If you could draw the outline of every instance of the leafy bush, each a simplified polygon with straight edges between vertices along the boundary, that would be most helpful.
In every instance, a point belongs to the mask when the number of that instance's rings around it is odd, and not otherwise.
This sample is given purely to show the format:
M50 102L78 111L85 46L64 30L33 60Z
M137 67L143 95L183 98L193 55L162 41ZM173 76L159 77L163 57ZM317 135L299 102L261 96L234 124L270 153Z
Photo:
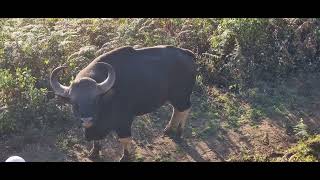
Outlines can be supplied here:
M287 160L290 162L319 162L320 144L320 135L316 135L312 136L307 139L300 140L295 146L291 147L288 151L288 155L290 155Z
M35 88L36 78L33 77L30 70L26 68L22 69L20 68L16 68L15 74L11 74L8 70L0 69L0 104L5 106L5 110L2 112L0 112L0 134L16 131L22 131L29 127L34 127L41 128L45 126L53 123L58 120L66 119L65 113L61 113L61 111L58 106L54 103L50 102L47 98L47 89L43 88Z
M298 72L314 71L318 71L319 67L319 35L320 21L317 19L275 19L238 18L232 19L224 19L220 20L218 27L213 33L211 40L212 49L208 56L202 59L202 72L208 83L217 83L227 87L234 84L241 85L251 85L258 80L274 81L294 74Z

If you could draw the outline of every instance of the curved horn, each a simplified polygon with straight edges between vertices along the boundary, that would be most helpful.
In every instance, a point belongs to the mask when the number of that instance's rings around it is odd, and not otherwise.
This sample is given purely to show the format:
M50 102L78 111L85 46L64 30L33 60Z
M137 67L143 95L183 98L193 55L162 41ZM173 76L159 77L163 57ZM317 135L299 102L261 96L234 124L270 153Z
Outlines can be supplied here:
M68 97L69 95L68 96L69 87L62 85L58 82L57 75L58 72L63 69L68 68L65 66L60 66L53 70L50 76L50 84L53 89L55 93L55 94L59 95L63 97Z
M108 71L108 77L102 82L98 84L99 94L102 94L106 92L110 89L111 89L115 82L115 72L113 68L110 64L102 62L100 62L98 63L104 65L104 67L106 67Z

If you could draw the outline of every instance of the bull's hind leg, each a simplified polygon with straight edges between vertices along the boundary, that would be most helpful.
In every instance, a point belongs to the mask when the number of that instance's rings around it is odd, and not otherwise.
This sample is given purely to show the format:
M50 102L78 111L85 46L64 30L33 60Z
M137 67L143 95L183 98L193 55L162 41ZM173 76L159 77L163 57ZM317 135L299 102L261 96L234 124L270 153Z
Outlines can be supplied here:
M180 137L181 137L185 129L186 122L188 117L189 117L189 114L191 110L191 107L182 112L180 112L179 119L179 125L177 131L177 136Z
M185 127L187 119L189 115L191 108L191 103L190 98L192 90L192 86L190 85L191 86L184 85L186 86L179 85L180 88L174 89L170 92L169 102L173 107L173 112L170 120L164 131L165 134L174 137L180 138L181 137ZM182 88L185 87L187 88Z
M188 108L183 111L179 111L178 109L174 107L173 110L173 112L170 120L164 131L165 134L171 136L181 137L185 127L186 121L189 115L191 108L191 107Z
M91 159L95 159L99 158L99 153L101 149L101 145L100 145L99 141L95 140L94 139L92 148L89 153L89 158Z
M179 111L175 108L173 106L173 110L170 121L169 122L164 130L165 134L169 135L175 133L177 131L179 124L179 115L180 115Z
M194 63L189 63L188 59L183 60L177 60L176 65L172 68L173 70L171 76L170 76L168 93L169 101L174 108L173 113L171 119L169 123L165 129L164 133L170 136L171 135L178 136L176 137L180 138L184 130L187 119L191 109L191 103L190 99L195 81L195 71L192 64Z
M119 138L119 140L123 148L123 154L120 160L120 162L128 162L132 160L134 158L132 157L133 151L133 142L132 137L129 137L125 138Z

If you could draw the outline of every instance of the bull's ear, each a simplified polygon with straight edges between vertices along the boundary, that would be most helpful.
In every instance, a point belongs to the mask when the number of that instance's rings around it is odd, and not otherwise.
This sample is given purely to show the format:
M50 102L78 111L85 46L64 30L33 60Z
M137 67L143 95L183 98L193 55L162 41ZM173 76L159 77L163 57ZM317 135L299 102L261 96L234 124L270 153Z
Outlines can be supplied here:
M59 103L66 104L71 104L70 98L68 97L61 96L59 95L55 95L56 98Z

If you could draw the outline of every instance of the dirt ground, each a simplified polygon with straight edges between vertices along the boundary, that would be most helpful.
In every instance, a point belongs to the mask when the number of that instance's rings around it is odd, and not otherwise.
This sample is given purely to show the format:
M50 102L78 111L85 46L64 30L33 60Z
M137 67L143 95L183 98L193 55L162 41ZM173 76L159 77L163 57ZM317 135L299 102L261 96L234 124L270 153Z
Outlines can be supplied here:
M246 126L236 131L223 132L222 138L213 136L205 139L186 135L182 141L176 142L170 138L162 135L161 129L149 129L147 134L140 134L136 133L134 137L136 149L136 161L144 161L148 162L155 161L176 161L183 162L228 161L232 155L234 160L240 159L244 150L249 150L269 156L273 156L277 155L276 149L289 147L290 143L289 137L285 136L282 129L272 124L267 119L257 128ZM27 161L38 162L58 162L62 161L73 162L92 162L86 156L91 147L91 143L86 142L82 138L82 130L76 127L70 129L57 135L54 133L47 133L40 136L36 134L31 134L27 136L19 136L7 137L5 141L1 141L0 147L1 147L0 157L3 161L8 157L12 155L18 155L22 157ZM102 158L101 161L117 162L120 158L121 147L115 136L110 135L103 143L103 150L101 153ZM61 142L61 136L63 136L65 141Z
M245 161L244 157L249 156L249 161L257 157L268 158L280 157L284 155L281 150L287 149L295 141L286 134L285 130L269 119L265 119L259 126L254 127L246 125L236 130L222 131L219 135L215 135L204 137L194 137L187 128L183 139L177 142L167 136L163 136L162 131L167 121L162 121L152 122L146 126L142 127L137 127L137 123L144 120L144 117L139 117L133 126L133 133L136 156L136 161L143 161L147 162L158 161L172 162L176 161L181 162L203 162L208 161L212 162L231 161ZM38 162L93 162L89 158L88 160L87 155L91 147L91 143L87 142L83 139L82 129L78 127L74 126L70 123L70 127L60 132L55 131L43 131L25 132L22 136L2 137L0 144L0 159L4 161L8 157L12 155L18 155L22 157L27 161ZM115 134L111 134L106 139L102 141L103 147L101 154L101 161L110 162L117 162L120 158L122 149L117 139ZM312 119L319 121L319 115Z
M169 137L163 136L162 132L169 120L172 111L171 106L165 105L156 112L142 116L136 118L132 127L135 148L135 161L140 162L162 161L169 162L203 162L208 161L212 162L233 161L278 161L285 156L285 150L297 142L292 133L285 126L281 125L279 117L265 118L255 125L245 124L237 128L220 128L214 133L203 136L194 135L191 130L193 126L198 126L208 120L204 118L188 118L187 128L181 141L175 141ZM23 157L26 161L39 162L93 162L86 157L91 147L91 143L85 141L83 137L83 133L77 122L70 122L63 124L57 124L53 127L39 130L39 129L26 130L19 135L4 136L0 137L0 161L5 161L10 155L17 155ZM308 103L307 109L300 108L299 113L303 112L303 117L311 132L318 131L320 124L320 95L316 94L312 101ZM122 149L115 134L110 134L106 139L102 141L103 149L100 161L107 162L118 162L121 155ZM287 117L289 121L297 122L301 116L296 117L297 112L293 112Z

